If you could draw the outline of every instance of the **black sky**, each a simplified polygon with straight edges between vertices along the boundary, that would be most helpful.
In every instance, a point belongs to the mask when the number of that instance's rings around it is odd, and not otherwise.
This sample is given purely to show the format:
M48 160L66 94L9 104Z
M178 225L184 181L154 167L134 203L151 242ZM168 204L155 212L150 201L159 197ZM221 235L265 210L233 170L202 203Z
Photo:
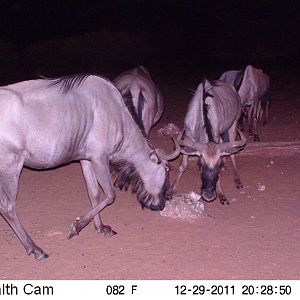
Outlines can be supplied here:
M158 49L158 57L150 58L159 65L161 60L169 59L186 66L186 61L195 66L199 61L211 63L219 55L218 65L229 52L230 58L229 65L234 67L233 63L237 62L236 66L252 63L251 58L258 59L259 63L264 63L266 58L272 57L267 64L275 64L281 59L283 63L300 64L299 54L300 48L300 1L296 0L211 0L199 1L187 0L183 1L173 0L148 1L136 0L109 0L105 1L85 0L0 0L0 41L4 40L12 44L19 52L21 57L31 45L39 41L49 41L57 39L66 39L70 37L79 37L86 33L106 31L112 33L127 32L142 36L147 36L151 46ZM27 53L27 57L33 59L26 64L33 68L32 72L44 72L42 58L38 62ZM126 54L123 61L115 59L115 64L123 63L124 67L137 63L144 63L145 56L141 56L141 60L127 56L129 60L126 64ZM80 66L80 71L98 70L92 60L98 59L96 53L95 58L91 57L91 62L87 65L87 57L84 58L87 66ZM68 62L76 72L79 68L73 61L79 61L78 55ZM55 55L56 49L51 49L52 59L59 60ZM115 58L119 54L115 51ZM135 53L140 53L138 48ZM114 60L108 55L108 59ZM262 54L263 58L258 57Z
M74 36L84 32L98 31L102 29L116 31L142 32L155 35L159 38L166 38L175 43L179 44L180 40L202 44L207 39L211 42L217 39L226 39L231 36L234 40L245 40L249 39L258 42L265 39L276 39L278 43L286 41L297 44L299 39L298 37L300 21L299 14L299 1L270 1L258 0L245 1L241 0L231 1L213 0L207 1L140 1L136 0L120 1L113 0L103 1L51 0L52 1L40 0L33 1L25 0L0 0L0 36L19 44L27 44L33 41L58 37Z

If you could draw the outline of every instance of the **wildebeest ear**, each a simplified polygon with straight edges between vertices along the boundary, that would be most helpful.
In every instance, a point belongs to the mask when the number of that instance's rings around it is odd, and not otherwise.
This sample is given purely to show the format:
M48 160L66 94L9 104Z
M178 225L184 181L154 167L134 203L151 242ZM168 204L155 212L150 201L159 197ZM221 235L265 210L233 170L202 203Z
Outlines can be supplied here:
M231 145L234 144L229 142L227 143L220 144L221 157L222 156L231 155L236 153L242 150L243 148L243 146L240 147L235 145Z
M234 148L222 149L221 154L221 156L226 156L234 154L241 150L241 148L236 148L232 147Z
M157 164L160 164L161 162L161 160L157 154L155 150L152 150L150 153L149 157L151 161Z
M226 155L230 155L235 153L241 150L243 150L247 142L245 137L243 133L237 128L237 132L239 133L241 139L233 142L226 142L219 145L219 148L222 156Z

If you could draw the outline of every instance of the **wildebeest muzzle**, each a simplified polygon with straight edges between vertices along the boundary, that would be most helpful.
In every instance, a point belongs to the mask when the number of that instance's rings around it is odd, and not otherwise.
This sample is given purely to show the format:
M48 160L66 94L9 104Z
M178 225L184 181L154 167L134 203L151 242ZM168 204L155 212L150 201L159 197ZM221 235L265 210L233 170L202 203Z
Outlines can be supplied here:
M206 166L202 166L201 169L201 177L202 181L201 194L204 200L209 202L215 200L216 196L216 185L218 181L219 177L219 166L213 167L215 168L209 168Z

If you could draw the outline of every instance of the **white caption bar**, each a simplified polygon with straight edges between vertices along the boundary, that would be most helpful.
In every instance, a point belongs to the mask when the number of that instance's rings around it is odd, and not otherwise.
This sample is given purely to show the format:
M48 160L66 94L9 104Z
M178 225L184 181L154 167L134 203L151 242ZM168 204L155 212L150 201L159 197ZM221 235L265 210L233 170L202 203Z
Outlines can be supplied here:
M70 299L75 300L90 299L143 299L146 297L160 297L168 297L168 299L214 299L218 298L227 299L283 299L300 299L300 281L276 280L208 280L174 281L170 280L161 281L157 280L109 280L105 281L101 280L33 280L0 280L0 300L5 299L41 299Z

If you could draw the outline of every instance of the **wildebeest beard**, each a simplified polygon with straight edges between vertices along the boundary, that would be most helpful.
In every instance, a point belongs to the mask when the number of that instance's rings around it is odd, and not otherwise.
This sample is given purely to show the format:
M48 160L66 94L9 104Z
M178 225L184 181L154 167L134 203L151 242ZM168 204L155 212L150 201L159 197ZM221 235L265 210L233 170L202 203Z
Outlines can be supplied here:
M137 198L141 204L143 208L148 207L152 210L161 210L165 207L165 203L167 199L167 193L169 190L170 186L168 173L166 173L165 181L159 194L159 198L160 200L159 205L153 205L152 202L153 195L145 189L145 185L141 177L133 163L129 162L125 160L111 160L110 163L110 170L112 175L116 177L114 184L115 187L121 190L125 189L126 192L131 184L132 193L136 194Z

